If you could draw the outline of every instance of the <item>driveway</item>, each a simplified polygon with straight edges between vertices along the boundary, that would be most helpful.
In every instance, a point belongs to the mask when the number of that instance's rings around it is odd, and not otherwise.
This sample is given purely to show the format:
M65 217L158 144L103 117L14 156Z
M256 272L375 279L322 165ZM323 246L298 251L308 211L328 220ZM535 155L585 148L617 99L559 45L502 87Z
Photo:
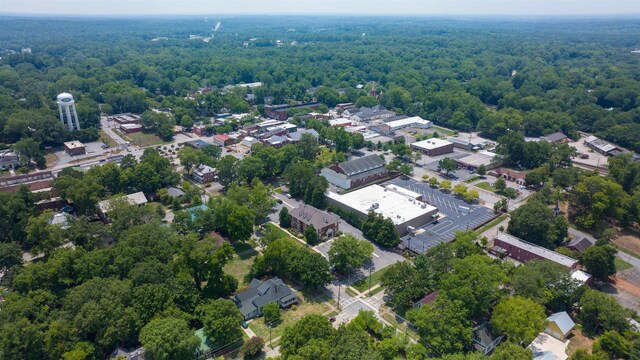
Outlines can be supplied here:
M543 332L541 332L538 336L528 347L530 349L534 352L534 357L548 352L552 353L555 357L555 359L562 360L566 360L568 357L566 351L569 343L568 339L564 342L557 339Z

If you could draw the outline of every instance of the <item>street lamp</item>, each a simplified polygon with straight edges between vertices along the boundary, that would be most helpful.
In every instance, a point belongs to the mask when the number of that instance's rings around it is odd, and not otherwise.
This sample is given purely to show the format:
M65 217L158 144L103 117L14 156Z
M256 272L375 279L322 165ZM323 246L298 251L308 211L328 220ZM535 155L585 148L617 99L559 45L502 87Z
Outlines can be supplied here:
M373 267L372 265L370 268L369 266L369 289L368 291L370 297L371 285L371 275Z
M340 295L341 289L341 285L339 282L338 289L338 302L337 307L338 305L338 310L342 310L340 308Z

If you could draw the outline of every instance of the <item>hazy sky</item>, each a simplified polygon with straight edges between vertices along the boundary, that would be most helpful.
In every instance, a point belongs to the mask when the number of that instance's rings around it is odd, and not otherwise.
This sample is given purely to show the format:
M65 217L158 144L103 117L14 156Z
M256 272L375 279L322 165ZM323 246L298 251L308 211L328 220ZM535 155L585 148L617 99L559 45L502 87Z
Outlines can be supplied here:
M302 14L373 14L377 15L392 14L427 15L431 14L510 15L640 15L640 0L236 0L235 0L0 0L0 13L68 15L161 15L165 14L184 15L195 14L199 15L210 14L283 14L289 13Z

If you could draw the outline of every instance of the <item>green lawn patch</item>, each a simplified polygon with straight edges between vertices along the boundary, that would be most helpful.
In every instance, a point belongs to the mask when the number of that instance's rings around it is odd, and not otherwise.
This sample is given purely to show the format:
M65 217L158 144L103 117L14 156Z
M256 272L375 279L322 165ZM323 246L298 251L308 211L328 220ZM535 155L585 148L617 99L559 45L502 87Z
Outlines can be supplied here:
M385 289L381 286L378 287L372 290L365 295L369 296L372 296L384 290Z
M320 302L310 301L302 301L295 310L291 307L281 312L281 319L278 323L272 324L271 337L274 339L282 335L285 328L294 324L301 318L310 314L317 314L321 315L330 309L326 304ZM263 316L250 322L249 327L253 330L256 335L262 337L267 344L269 341L269 327L265 324Z
M172 142L170 141L165 141L155 134L142 132L135 133L125 135L121 133L122 136L130 141L132 145L136 145L144 147L151 146L169 144Z
M347 294L353 297L356 297L358 295L355 291L350 288L352 287L347 287L345 290Z
M475 231L479 234L480 234L495 226L507 218L508 214L503 214L498 217L483 226L477 230Z
M369 286L369 276L366 276L366 277L355 282L351 285L360 292L364 292L368 290ZM387 268L371 273L371 286L372 287L380 283L380 280L382 276L387 269Z
M251 267L255 260L255 253L254 256L249 257L244 259L236 256L224 266L223 270L225 274L228 274L232 276L237 280L239 284L243 284L245 277L250 271Z
M100 130L99 132L99 136L100 136L99 140L108 145L112 148L117 147L117 143L103 130Z
M431 127L439 133L443 133L450 136L454 135L456 133L453 131L442 127L436 126L435 125Z
M495 192L495 189L491 186L489 182L485 181L483 182L481 182L474 185L475 186L482 189L492 192Z
M267 231L271 232L275 232L278 236L278 238L290 238L295 240L292 236L279 227L271 223L266 223L264 226L266 230Z
M625 261L618 258L615 258L615 261L616 271L619 272L632 268L633 266Z

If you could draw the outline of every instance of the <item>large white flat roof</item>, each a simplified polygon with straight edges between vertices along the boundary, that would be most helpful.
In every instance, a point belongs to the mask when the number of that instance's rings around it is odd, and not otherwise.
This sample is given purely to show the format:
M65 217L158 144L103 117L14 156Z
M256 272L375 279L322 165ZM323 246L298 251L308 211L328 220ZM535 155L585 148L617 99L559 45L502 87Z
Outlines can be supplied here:
M418 116L414 116L416 117L411 117L403 119L388 122L385 124L392 128L407 126L412 124L421 125L427 125L431 124L431 121L425 120Z
M394 190L390 187L385 187L378 185L372 185L343 195L331 192L328 193L328 197L343 204L348 207L365 214L372 210L392 220L395 225L398 225L438 209L426 203L415 199L419 195L403 188L402 191ZM374 204L378 204L376 209Z
M448 145L453 144L449 141L437 138L431 138L422 141L416 142L411 144L412 147L415 147L420 149L431 150L439 148Z

